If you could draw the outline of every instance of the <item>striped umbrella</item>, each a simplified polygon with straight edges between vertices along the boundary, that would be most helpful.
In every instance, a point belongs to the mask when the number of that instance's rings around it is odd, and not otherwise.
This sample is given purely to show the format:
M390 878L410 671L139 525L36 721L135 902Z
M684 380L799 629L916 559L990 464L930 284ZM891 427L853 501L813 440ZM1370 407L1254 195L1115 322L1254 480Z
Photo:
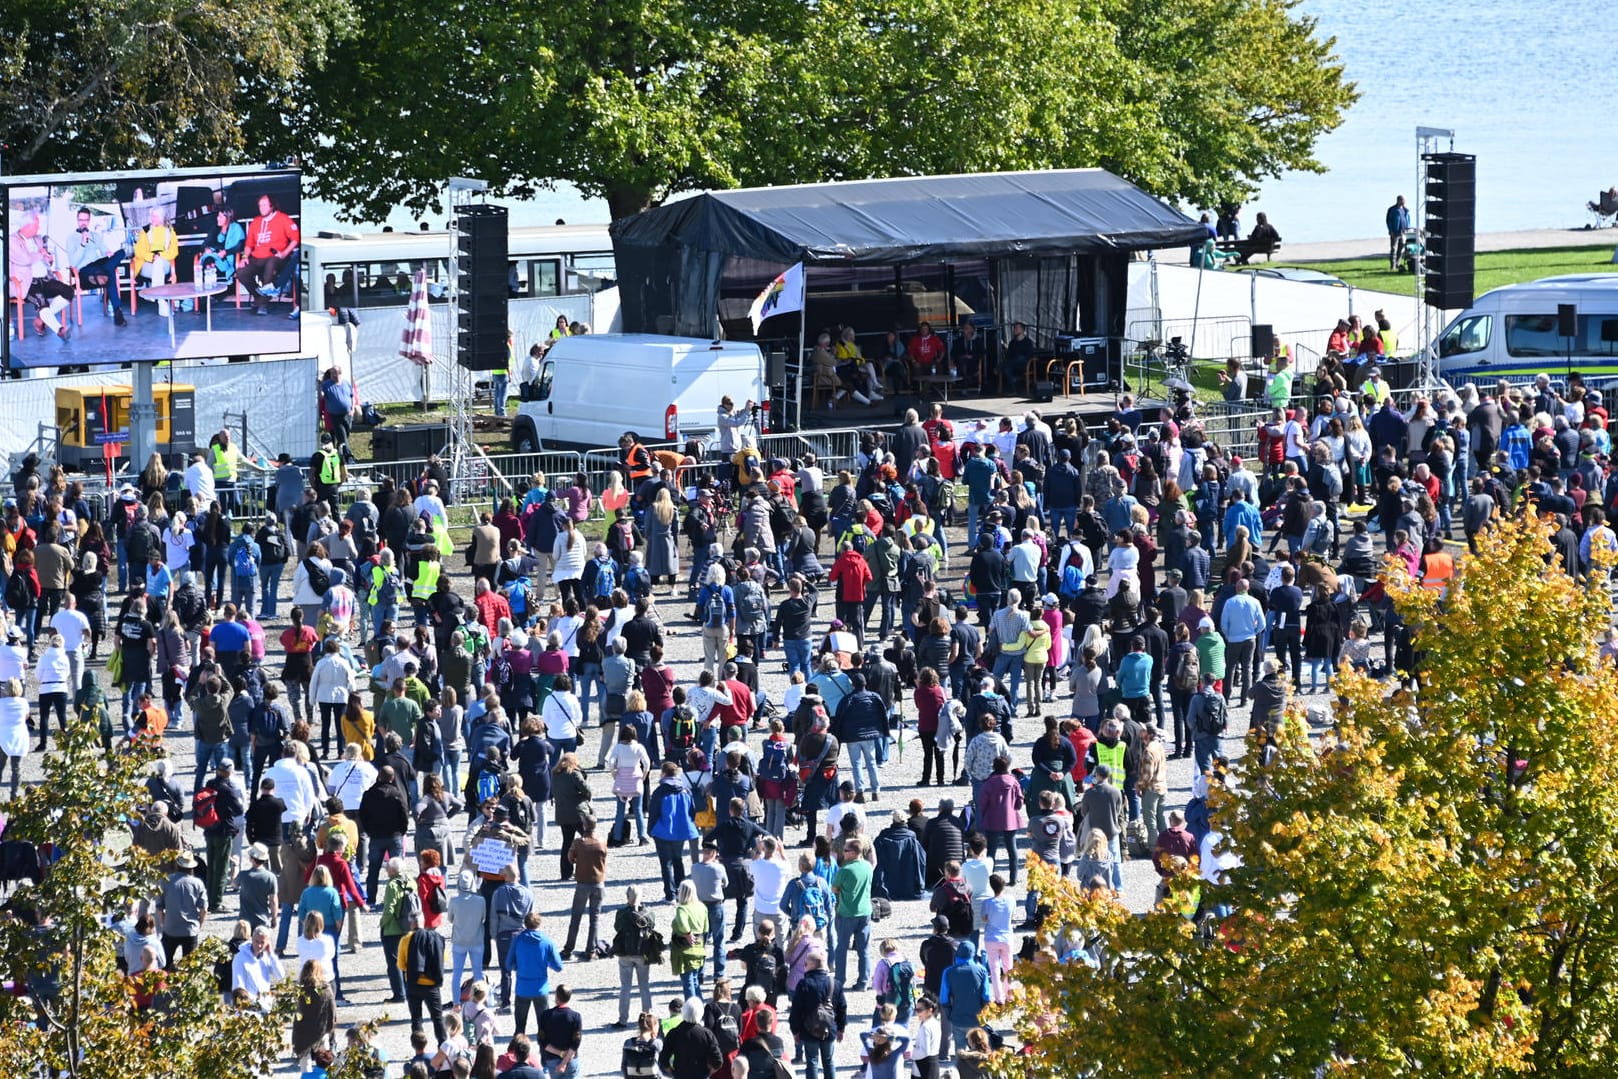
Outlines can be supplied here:
M428 300L427 276L426 269L417 269L414 275L412 288L405 316L405 321L399 354L424 368L434 363L431 322Z

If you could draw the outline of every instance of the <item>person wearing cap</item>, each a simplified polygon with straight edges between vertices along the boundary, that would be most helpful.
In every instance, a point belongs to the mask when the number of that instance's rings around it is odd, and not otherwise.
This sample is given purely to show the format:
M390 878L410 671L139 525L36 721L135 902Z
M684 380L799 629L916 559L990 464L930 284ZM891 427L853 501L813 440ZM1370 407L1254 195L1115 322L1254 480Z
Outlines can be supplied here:
M244 795L231 760L225 759L218 764L215 774L202 788L212 792L216 823L203 829L207 860L207 898L211 909L220 909L233 846L242 830L246 808ZM270 862L267 851L263 862ZM273 913L273 899L270 905Z
M210 909L205 884L194 874L199 862L190 850L182 850L174 862L175 867L163 884L157 906L162 915L162 931L164 950L171 963L195 950Z
M240 905L239 916L255 929L267 930L276 925L279 917L278 879L268 868L269 857L268 850L261 844L252 844L247 851L249 865L239 873L236 880ZM212 873L212 864L216 857L210 846L210 876ZM215 910L219 906L210 898L210 906Z

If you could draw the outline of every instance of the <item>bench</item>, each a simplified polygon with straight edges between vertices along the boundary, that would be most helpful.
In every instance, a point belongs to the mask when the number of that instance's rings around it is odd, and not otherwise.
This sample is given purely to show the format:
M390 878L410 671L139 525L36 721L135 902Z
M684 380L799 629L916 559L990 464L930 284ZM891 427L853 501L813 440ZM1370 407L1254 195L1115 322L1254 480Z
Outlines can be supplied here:
M1219 240L1215 247L1223 254L1235 257L1237 265L1248 265L1253 255L1263 254L1268 262L1280 250L1281 244L1279 240L1271 241L1257 241L1250 239Z

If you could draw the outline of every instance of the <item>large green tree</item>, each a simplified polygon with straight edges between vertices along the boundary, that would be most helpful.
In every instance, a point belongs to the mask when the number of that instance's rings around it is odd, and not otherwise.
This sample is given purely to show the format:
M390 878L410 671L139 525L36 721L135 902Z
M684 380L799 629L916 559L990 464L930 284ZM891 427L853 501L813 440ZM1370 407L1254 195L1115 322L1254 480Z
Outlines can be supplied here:
M600 0L584 7L474 0L425 9L401 0L354 0L363 28L304 79L297 109L280 114L272 144L303 152L317 191L360 219L377 217L401 203L419 210L434 204L443 180L454 173L480 175L502 192L522 195L562 180L606 201L616 219L688 190L893 175L1103 165L1162 195L1205 204L1246 195L1258 179L1282 170L1318 168L1311 149L1355 98L1326 40L1285 0L826 0L813 4L757 0Z
M1230 907L1225 941L1204 943L1178 911L1195 890L1194 873L1180 879L1174 901L1138 918L1108 898L1086 897L1039 865L1032 879L1056 910L1048 926L1102 942L1100 966L1047 959L1018 969L1022 987L1004 1014L1033 1047L1030 1057L998 1061L998 1074L1019 1079L1154 1075L1279 1076L1603 1077L1612 1074L1618 1006L1618 840L1611 822L1611 792L1618 783L1618 670L1599 654L1612 603L1605 583L1587 586L1548 564L1548 529L1537 522L1509 521L1464 564L1443 603L1398 568L1389 570L1389 590L1416 636L1422 688L1394 691L1361 675L1340 675L1335 730L1313 750L1291 737L1268 765L1247 757L1236 792L1216 799L1216 819L1243 864L1201 898Z
M298 76L323 62L331 42L354 26L347 0L73 0L0 0L0 139L5 140L4 169L11 174L221 164L259 159L264 153L252 136L265 115L290 105Z

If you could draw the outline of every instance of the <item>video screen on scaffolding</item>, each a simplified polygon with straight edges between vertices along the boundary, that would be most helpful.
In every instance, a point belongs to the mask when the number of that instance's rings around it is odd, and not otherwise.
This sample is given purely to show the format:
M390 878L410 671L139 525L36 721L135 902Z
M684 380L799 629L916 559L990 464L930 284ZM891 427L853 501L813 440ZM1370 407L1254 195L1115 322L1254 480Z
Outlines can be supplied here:
M3 358L9 368L39 368L250 355L297 354L301 349L299 311L300 175L294 170L234 171L216 176L168 173L74 176L6 183L3 268L7 330Z

